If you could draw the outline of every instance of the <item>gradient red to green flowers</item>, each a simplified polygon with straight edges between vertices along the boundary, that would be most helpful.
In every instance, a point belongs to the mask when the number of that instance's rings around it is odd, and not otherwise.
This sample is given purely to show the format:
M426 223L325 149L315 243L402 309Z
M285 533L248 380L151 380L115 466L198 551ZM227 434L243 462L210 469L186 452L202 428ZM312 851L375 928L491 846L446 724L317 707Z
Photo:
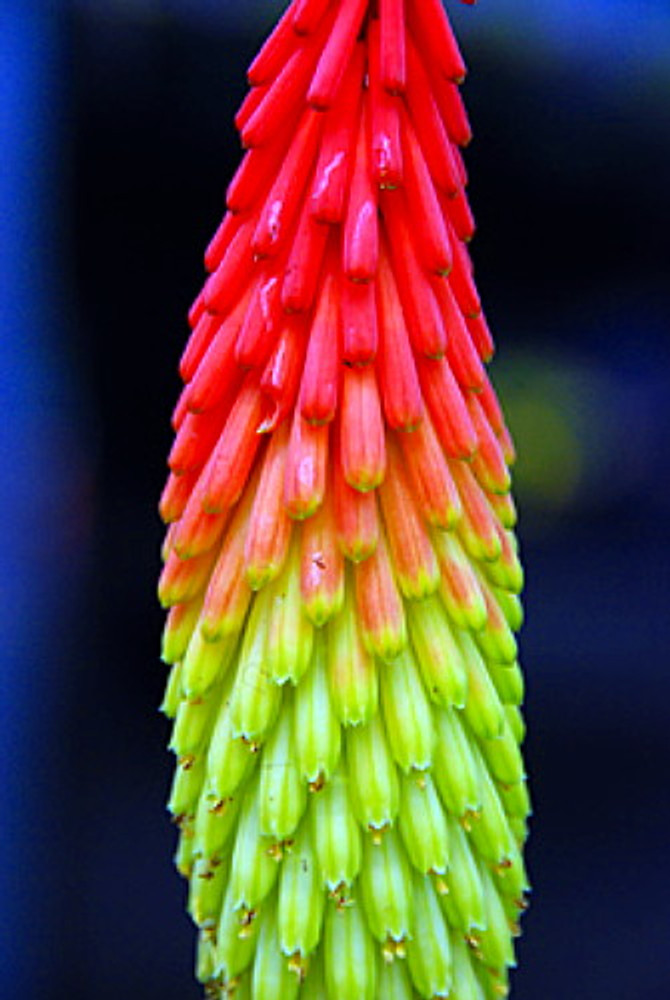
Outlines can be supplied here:
M459 90L466 68L440 0L293 0L249 69L250 90L235 119L246 153L226 195L227 211L205 254L208 277L189 314L192 332L179 367L185 386L172 418L176 434L160 510L168 526L159 594L168 611L162 655L172 666L163 708L174 721L171 744L178 762L169 806L181 830L176 865L190 883L189 910L199 928L198 975L210 996L263 1000L402 1000L413 997L476 1000L505 996L527 881L521 856L529 805L521 754L523 685L514 633L521 626L521 576L509 472L514 450L484 365L494 352L466 248L474 230L462 153L471 133Z

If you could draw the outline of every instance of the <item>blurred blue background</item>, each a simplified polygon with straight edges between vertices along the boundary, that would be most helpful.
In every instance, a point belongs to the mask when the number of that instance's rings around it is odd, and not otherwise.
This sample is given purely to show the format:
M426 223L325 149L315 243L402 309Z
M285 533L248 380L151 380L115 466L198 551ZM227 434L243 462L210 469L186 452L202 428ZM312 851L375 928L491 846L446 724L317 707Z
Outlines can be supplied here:
M157 713L164 673L156 655L162 616L153 597L161 530L154 512L170 441L169 414L178 389L176 365L185 337L184 313L199 285L201 252L222 213L223 193L239 155L231 118L244 92L244 69L279 9L268 0L0 0L0 392L2 400L0 506L4 543L0 565L2 826L0 889L0 972L4 997L29 998L199 997L191 975L192 930L183 912L184 888L169 865L175 837L163 809L172 762L163 749L168 728ZM521 452L516 477L528 581L523 649L529 684L529 754L536 808L529 854L535 892L521 945L515 1000L668 1000L670 989L668 864L670 705L670 378L668 371L670 296L670 12L666 0L532 0L482 0L475 9L449 3L472 71L465 94L477 137L467 157L479 233L474 245L479 284L499 346L494 373Z

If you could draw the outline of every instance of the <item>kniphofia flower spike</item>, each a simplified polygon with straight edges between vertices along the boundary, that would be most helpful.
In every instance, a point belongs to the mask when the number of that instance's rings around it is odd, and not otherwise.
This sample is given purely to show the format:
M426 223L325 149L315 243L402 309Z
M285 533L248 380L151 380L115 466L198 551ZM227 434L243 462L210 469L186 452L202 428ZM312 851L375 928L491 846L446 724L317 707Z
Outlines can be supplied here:
M162 650L171 670L163 707L174 723L171 745L178 761L169 807L180 829L177 866L189 882L189 910L199 929L197 973L210 996L266 1000L402 1000L413 997L488 1000L505 996L527 881L522 858L529 804L521 753L523 685L514 634L520 626L522 574L514 535L515 509L509 491L513 447L485 367L494 349L476 289L467 244L473 233L462 154L471 132L458 88L466 69L440 0L293 0L249 69L250 90L236 118L246 153L227 191L227 211L205 254L208 277L190 312L192 333L179 366L185 385L174 414L175 439L160 510L168 526L159 596L169 611Z

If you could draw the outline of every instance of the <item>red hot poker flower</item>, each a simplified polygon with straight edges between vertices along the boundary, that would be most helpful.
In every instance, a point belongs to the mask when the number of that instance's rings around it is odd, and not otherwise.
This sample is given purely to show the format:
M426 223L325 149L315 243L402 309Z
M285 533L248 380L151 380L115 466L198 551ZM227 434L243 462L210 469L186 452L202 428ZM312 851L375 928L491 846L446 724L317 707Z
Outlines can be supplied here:
M507 995L517 921L527 887L522 855L529 805L521 754L523 685L514 633L521 626L521 574L510 488L511 441L485 367L494 349L476 289L467 244L473 232L461 149L471 136L458 88L466 68L440 0L294 0L248 70L251 89L235 119L247 152L227 192L227 212L204 257L209 275L189 314L192 333L179 366L185 386L174 414L175 437L161 511L168 525L159 594L168 611L162 655L172 666L163 708L174 721L171 745L178 763L169 805L181 832L176 864L190 884L189 910L200 931L197 973L211 997L353 1000L423 997L487 1000Z

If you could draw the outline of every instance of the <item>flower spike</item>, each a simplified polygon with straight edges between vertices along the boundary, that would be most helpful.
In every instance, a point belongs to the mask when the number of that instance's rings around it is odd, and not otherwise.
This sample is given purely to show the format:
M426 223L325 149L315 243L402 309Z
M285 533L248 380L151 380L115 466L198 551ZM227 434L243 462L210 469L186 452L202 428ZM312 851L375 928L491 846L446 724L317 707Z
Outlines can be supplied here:
M292 0L248 70L250 89L235 119L246 152L226 194L226 212L205 253L207 277L188 314L191 334L178 367L185 386L173 414L174 441L159 511L167 524L158 597L168 610L161 655L170 668L162 709L173 724L170 746L177 762L169 805L180 832L175 864L189 883L188 910L199 930L196 973L210 1000L408 1000L449 996L477 1000L506 996L528 881L522 855L530 804L522 753L524 685L515 635L523 621L515 507L510 492L514 447L486 368L494 347L477 290L468 246L474 232L462 152L472 136L459 88L466 68L441 0Z

